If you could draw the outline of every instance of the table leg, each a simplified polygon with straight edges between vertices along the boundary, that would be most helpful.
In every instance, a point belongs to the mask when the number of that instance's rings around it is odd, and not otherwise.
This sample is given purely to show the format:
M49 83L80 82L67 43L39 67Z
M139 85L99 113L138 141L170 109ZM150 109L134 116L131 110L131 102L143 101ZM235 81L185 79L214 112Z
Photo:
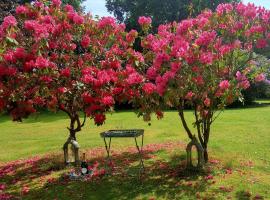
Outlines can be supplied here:
M133 139L135 139L136 147L138 151L140 158L140 165L141 167L140 168L143 172L145 170L144 166L143 157L143 147L144 135L142 135L141 146L142 147L139 147L136 137Z
M107 154L107 163L106 161L107 164L106 164L109 169L108 164L108 161L110 163L111 162L110 155L111 141L111 136L109 139L109 144L107 144L106 139L104 136L104 141Z

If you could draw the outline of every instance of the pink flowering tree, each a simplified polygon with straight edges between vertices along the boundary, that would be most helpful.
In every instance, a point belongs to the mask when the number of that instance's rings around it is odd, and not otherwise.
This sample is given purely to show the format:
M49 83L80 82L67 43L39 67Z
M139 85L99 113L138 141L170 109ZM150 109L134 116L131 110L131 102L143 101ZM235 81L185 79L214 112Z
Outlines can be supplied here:
M6 20L9 25L2 25L1 36L1 41L10 41L14 44L5 48L1 54L1 67L6 71L14 66L22 75L27 80L27 84L35 86L35 90L32 93L31 99L34 104L40 105L54 111L62 111L66 113L70 120L68 128L69 132L69 136L64 145L65 159L67 163L67 152L68 144L72 143L77 147L76 135L82 128L85 125L86 117L93 118L96 125L101 125L106 121L105 113L111 110L115 102L114 96L122 91L120 87L115 86L122 68L126 63L133 62L128 60L136 56L136 52L129 50L136 36L134 32L126 33L124 25L118 25L112 17L105 17L96 21L89 15L83 15L77 12L69 5L61 7L61 0L54 0L51 2L37 2L33 5L26 5L17 7L16 12L16 19L10 15ZM79 162L79 157L78 152L75 152L75 162ZM1 99L5 101L7 97L4 94ZM8 74L10 81L12 81L10 74Z
M251 81L261 82L265 80L264 68L256 65L256 57L253 52L254 48L264 48L269 45L270 35L269 23L270 21L270 11L260 7L256 7L251 4L245 5L241 3L237 4L220 4L215 12L207 10L195 18L191 18L177 23L168 24L159 26L157 35L148 34L142 37L142 45L144 49L145 66L138 67L136 71L142 74L144 72L143 68L147 68L144 75L145 79L142 87L147 92L146 96L154 101L144 101L136 99L132 99L135 104L139 103L141 111L144 115L149 116L144 119L150 119L150 114L153 110L160 112L160 110L154 110L164 107L173 107L178 110L179 116L189 138L198 141L203 148L204 162L208 162L208 145L210 134L211 126L222 110L237 99L242 99L241 92L249 87ZM194 122L195 132L189 125L184 114L184 107L187 105L192 108L194 112ZM140 18L139 22L142 26L142 30L146 30L150 28L150 21L145 18Z

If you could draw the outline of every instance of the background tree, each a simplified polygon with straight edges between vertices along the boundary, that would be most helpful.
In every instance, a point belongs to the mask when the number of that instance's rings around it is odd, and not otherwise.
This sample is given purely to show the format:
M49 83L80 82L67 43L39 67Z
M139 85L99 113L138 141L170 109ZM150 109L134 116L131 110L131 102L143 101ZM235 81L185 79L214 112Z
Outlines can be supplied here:
M156 31L158 25L170 22L176 21L180 21L187 18L191 15L195 16L199 13L206 8L210 8L210 9L214 10L218 4L228 2L234 2L239 0L218 0L214 1L210 0L166 0L162 1L158 0L106 0L106 6L109 12L114 14L118 21L125 23L128 29L134 29L138 30L137 19L141 16L150 16L153 21L152 25Z

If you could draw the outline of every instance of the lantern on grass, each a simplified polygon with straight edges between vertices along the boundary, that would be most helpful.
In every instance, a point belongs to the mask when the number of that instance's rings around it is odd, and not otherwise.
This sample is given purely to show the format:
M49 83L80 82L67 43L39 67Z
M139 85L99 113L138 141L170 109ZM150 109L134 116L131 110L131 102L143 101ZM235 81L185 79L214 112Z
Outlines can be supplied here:
M189 144L188 144L186 149L187 155L187 169L192 170L199 170L203 167L204 163L204 150L203 148L196 138L197 137L193 137L193 138ZM192 148L195 147L197 152L197 165L194 165L192 161Z
M78 142L72 139L69 140L65 143L63 147L65 163L68 164L73 164L78 165L79 163L79 150L80 146L79 146Z

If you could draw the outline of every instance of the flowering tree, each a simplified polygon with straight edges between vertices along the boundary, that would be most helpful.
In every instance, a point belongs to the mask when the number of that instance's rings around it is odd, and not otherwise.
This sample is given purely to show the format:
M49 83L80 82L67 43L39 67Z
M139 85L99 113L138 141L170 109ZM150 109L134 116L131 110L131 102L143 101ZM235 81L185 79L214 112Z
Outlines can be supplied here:
M21 75L26 86L34 88L31 92L31 101L35 105L40 105L54 111L60 110L66 113L70 120L68 141L64 144L65 156L65 161L67 161L67 148L69 143L76 144L76 133L80 131L85 124L87 116L94 119L96 125L102 125L106 119L105 112L110 110L114 104L114 96L122 91L120 87L115 88L115 84L121 75L121 68L127 63L131 63L135 62L136 52L129 50L136 36L135 32L126 33L124 25L116 24L114 19L110 17L103 18L96 22L90 15L83 15L76 12L71 5L67 5L62 8L60 0L54 0L45 4L41 2L37 2L33 5L18 6L16 10L17 20L11 16L7 17L1 27L1 42L6 43L12 43L12 45L6 46L1 54L1 69L5 71L9 69L13 69ZM13 77L5 72L5 78L1 79L1 85L12 85ZM2 101L9 101L13 102L11 95L6 96L3 92L1 96ZM78 153L75 154L75 163L79 160ZM81 112L83 115L83 120L79 117ZM21 90L16 84L16 91ZM26 97L25 93L21 96Z
M256 58L253 53L254 47L259 48L264 48L269 45L270 34L269 30L270 12L260 7L256 7L252 4L245 5L241 3L237 4L220 4L214 12L207 10L195 18L184 20L182 22L163 25L159 26L157 35L148 34L144 36L142 40L142 46L144 47L145 63L148 69L145 71L146 82L142 88L146 97L155 100L142 103L142 99L135 98L133 101L141 105L141 113L145 115L145 119L150 119L150 113L154 110L159 109L164 105L171 107L177 108L182 123L190 139L199 141L204 150L204 160L208 162L208 155L207 150L209 139L211 126L222 109L237 99L242 99L241 92L250 86L250 81L263 82L265 77L263 68L256 65ZM196 135L190 128L186 120L184 113L184 105L188 105L193 108L195 121L193 125L196 127ZM140 17L139 23L145 33L150 27L150 20L146 17ZM144 66L138 68L137 72L143 72ZM145 106L147 102L152 105Z

